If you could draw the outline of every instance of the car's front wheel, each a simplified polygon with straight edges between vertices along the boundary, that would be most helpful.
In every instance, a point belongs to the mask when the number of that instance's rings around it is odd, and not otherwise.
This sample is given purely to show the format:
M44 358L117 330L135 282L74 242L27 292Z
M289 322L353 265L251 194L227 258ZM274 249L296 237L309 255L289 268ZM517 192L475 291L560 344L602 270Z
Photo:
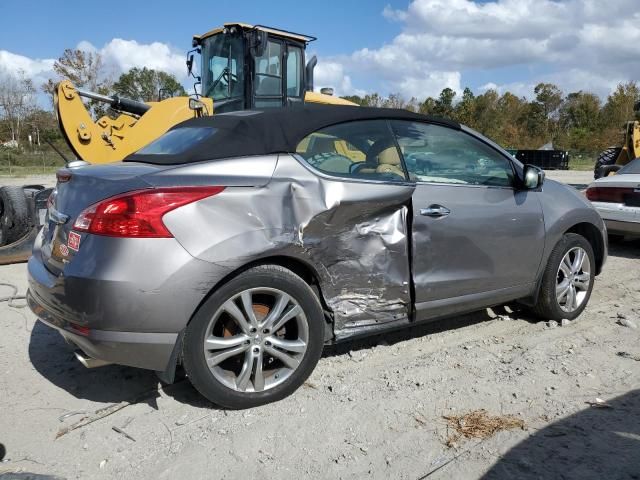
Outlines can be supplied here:
M307 283L291 271L277 265L263 265L242 272L213 293L197 312L187 328L184 340L183 355L184 368L189 378L198 391L214 403L227 408L249 408L279 400L289 395L303 383L313 370L322 353L324 333L323 311L317 297Z
M534 313L543 318L556 320L567 319L572 320L579 316L586 307L592 291L595 275L595 260L593 250L590 244L583 236L567 232L554 248L549 258L542 280L537 304L534 308Z

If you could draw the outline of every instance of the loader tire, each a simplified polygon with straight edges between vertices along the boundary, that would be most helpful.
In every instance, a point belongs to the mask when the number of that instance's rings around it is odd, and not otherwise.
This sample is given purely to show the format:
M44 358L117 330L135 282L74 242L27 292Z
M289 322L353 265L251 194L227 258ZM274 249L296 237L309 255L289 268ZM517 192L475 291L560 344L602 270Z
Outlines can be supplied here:
M622 149L621 147L610 147L600 153L594 167L594 178L597 179L603 177L603 173L600 168L606 166L614 165Z
M0 187L0 246L8 245L18 240L28 233L30 227L28 201L22 187L8 186Z

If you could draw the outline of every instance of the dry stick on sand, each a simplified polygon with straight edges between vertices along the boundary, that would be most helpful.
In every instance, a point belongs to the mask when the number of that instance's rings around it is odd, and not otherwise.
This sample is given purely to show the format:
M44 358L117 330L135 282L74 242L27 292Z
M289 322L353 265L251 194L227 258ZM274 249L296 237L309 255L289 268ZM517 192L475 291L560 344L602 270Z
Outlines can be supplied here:
M106 407L97 410L91 415L84 417L77 422L59 430L55 438L57 439L72 431L85 426L113 414L125 408L130 405L138 403L154 394L159 392L159 389L155 389L146 392L131 401L123 401L119 403L110 405ZM172 384L165 386L164 391L165 391L183 382L185 380L179 380Z

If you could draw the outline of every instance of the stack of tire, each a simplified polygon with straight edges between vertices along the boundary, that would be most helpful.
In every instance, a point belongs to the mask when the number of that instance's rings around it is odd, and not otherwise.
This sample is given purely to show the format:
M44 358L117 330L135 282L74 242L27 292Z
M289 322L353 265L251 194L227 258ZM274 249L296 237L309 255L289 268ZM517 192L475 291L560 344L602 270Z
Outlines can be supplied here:
M0 247L12 244L29 233L30 229L29 212L29 208L27 198L22 187L8 186L0 187Z

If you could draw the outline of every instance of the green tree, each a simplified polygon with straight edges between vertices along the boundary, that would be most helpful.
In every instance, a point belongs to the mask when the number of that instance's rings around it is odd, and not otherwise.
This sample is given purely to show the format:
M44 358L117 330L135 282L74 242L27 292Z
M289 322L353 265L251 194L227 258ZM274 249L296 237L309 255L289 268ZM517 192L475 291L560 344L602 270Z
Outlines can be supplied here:
M352 102L357 104L358 105L363 106L363 98L357 95L346 95L341 97L339 98L341 98Z
M557 134L556 128L557 124L556 119L556 115L563 100L563 93L556 85L549 83L540 83L533 89L536 96L536 102L539 107L535 111L543 116L545 124L544 133L547 141L552 140Z
M498 120L499 122L497 105L500 97L497 91L493 89L490 89L476 97L475 104L474 127L481 133L491 138L495 138L499 130Z
M598 128L601 104L599 99L595 94L579 91L568 94L559 110L559 116L560 126L563 131L569 131L573 129L582 129L594 131Z
M418 112L425 115L435 115L436 109L437 100L431 97L427 97L423 102L419 104Z
M41 88L50 95L52 102L55 89L58 82L64 79L70 80L74 86L86 89L105 95L110 93L111 82L106 74L100 53L94 53L76 49L65 49L61 57L56 60L53 67L56 77L49 79ZM89 100L88 104L90 110L96 118L100 117L105 114L107 107L104 103Z
M469 87L466 87L463 92L461 101L455 106L454 114L454 118L459 122L469 126L475 129L475 120L476 100L475 96Z
M526 113L527 101L509 92L505 92L498 100L496 104L497 116L497 135L496 140L504 145L511 146L518 146L526 135L523 132L523 118Z
M4 125L10 134L10 139L15 145L19 145L23 137L22 133L25 126L25 120L35 108L35 96L36 92L31 79L27 78L24 71L18 71L17 75L5 74L0 77L0 117L3 121Z
M124 73L120 77L113 85L113 91L120 96L144 102L154 101L158 101L160 93L164 96L185 96L186 93L183 87L172 74L143 67L142 69L135 67Z
M634 111L634 104L640 100L640 90L636 82L620 83L614 92L608 96L607 101L604 106L602 113L604 122L610 125L614 125L619 128L623 124L628 121L636 119L636 114Z
M435 109L434 114L443 117L449 118L453 116L454 108L454 100L457 93L452 89L446 86L441 92L438 99L435 102Z

